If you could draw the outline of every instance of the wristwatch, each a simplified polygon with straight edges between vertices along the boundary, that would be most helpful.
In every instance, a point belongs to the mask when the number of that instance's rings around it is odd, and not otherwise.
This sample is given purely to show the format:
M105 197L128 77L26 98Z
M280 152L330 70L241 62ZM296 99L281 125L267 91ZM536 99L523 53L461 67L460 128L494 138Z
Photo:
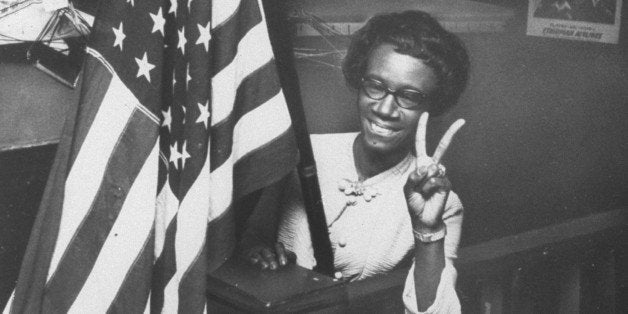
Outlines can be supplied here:
M427 243L435 242L444 238L446 234L446 227L443 223L443 225L441 228L436 231L432 233L423 233L416 230L413 230L413 231L415 238L422 242Z

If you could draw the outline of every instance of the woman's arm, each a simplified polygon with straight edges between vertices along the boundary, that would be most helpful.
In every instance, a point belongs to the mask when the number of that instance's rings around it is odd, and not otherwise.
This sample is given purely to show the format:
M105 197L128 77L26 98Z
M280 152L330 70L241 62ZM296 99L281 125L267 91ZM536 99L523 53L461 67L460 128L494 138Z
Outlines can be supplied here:
M292 184L291 180L297 174L293 171L284 178L264 189L256 206L247 222L245 231L239 245L238 252L247 260L252 264L257 265L262 269L276 269L287 264L289 260L287 255L289 254L281 243L277 243L277 233L279 221L281 214L281 203L286 184Z
M441 274L445 266L444 243L444 239L439 240L432 242L425 242L415 239L415 246L414 255L415 265L413 274L414 279L417 303L418 310L422 312L426 310L433 304L436 297L438 285L439 286Z
M426 152L425 138L428 115L425 111L421 116L418 123L415 146L417 155L416 170L409 175L404 191L412 223L413 231L415 237L414 258L414 281L417 307L419 311L425 311L433 304L436 299L441 277L446 264L444 240L447 230L444 220L445 208L451 188L451 184L446 175L444 166L440 165L440 160L447 149L454 135L463 124L465 120L458 120L449 128L441 140L433 156L428 156Z

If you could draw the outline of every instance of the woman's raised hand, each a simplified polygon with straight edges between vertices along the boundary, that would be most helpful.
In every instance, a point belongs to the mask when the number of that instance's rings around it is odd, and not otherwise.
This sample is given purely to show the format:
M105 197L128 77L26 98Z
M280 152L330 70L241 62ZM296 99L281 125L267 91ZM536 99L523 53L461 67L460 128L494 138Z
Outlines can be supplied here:
M459 119L450 126L440 141L432 157L428 156L426 150L426 131L429 114L425 111L419 119L415 140L415 147L417 156L416 163L416 170L410 174L404 188L406 199L411 216L414 230L428 232L440 228L443 222L442 218L448 194L451 188L451 184L446 175L444 166L439 163L445 153L455 134L465 123L464 119Z

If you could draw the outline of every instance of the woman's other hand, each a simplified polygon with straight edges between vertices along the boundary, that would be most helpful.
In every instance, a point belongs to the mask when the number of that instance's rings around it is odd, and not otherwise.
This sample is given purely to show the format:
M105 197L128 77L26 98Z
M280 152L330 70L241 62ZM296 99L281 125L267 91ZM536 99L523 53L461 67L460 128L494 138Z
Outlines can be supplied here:
M257 245L247 250L244 254L244 258L253 265L258 265L262 270L266 269L275 270L279 268L295 262L296 258L295 254L285 249L284 245L278 241L273 248L263 245Z
M425 112L419 118L415 140L415 147L417 155L416 164L416 170L410 174L404 188L406 199L411 216L414 230L429 233L442 227L443 222L442 218L444 211L446 201L451 188L451 184L446 175L445 167L439 163L456 132L464 125L465 121L460 119L453 123L440 141L432 157L428 156L426 150L426 131L429 114Z

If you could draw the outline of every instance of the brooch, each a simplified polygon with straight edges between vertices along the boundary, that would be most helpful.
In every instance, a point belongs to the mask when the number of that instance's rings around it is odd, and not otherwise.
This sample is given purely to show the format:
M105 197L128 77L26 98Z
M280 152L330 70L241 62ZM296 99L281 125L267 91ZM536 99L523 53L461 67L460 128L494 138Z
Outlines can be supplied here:
M357 197L362 196L365 201L369 202L379 194L375 188L369 186L365 186L362 182L357 181L353 181L346 179L341 179L338 184L339 190L344 193L347 197L347 205L355 205L357 202Z

